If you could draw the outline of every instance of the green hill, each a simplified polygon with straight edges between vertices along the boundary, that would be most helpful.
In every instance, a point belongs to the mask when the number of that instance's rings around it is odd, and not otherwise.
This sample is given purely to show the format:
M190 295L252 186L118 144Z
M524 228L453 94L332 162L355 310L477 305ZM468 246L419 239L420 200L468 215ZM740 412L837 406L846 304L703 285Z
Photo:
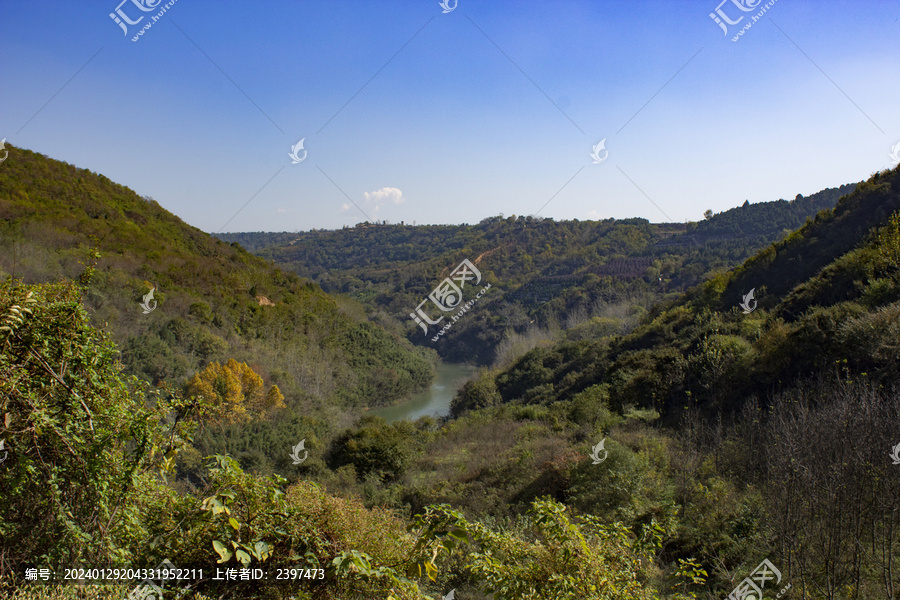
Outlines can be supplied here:
M64 278L83 281L83 299L94 323L111 331L127 371L157 385L176 386L211 362L233 358L248 363L267 381L278 385L294 408L382 405L392 403L427 385L433 377L432 358L367 320L354 302L332 298L312 282L279 270L234 244L230 245L188 225L150 200L103 176L29 151L9 147L10 157L0 170L0 278L12 277L27 283L53 282ZM157 306L147 315L139 304L152 287Z
M558 221L519 216L487 218L477 224L425 226L366 224L334 231L218 234L223 240L239 243L253 252L318 283L329 293L348 295L362 303L381 324L405 332L411 342L435 348L446 361L492 363L503 340L512 333L525 333L535 322L539 326L570 325L575 321L601 315L606 305L637 299L646 306L661 294L682 291L700 282L711 271L734 267L766 245L780 239L821 210L834 207L838 199L856 186L846 185L804 197L742 206L720 213L698 224L652 224L644 219L592 221ZM408 316L448 272L466 257L475 263L493 288L468 316L454 325L452 334L433 342Z
M287 564L322 574L314 579L254 582L205 579L186 592L185 599L236 598L332 600L357 597L426 600L455 591L460 598L633 600L725 597L765 559L781 572L766 596L846 598L892 598L898 586L900 532L897 422L900 417L900 180L900 167L874 176L786 238L776 229L804 214L802 201L773 203L769 230L747 205L696 225L652 225L643 220L591 223L493 219L479 225L487 239L432 253L427 274L408 262L417 249L371 248L368 257L347 256L357 270L334 273L364 304L323 293L317 286L186 226L154 204L94 174L13 148L14 169L0 168L0 209L3 217L0 307L0 438L4 443L0 476L0 593L19 600L65 600L83 591L22 580L31 566L156 566L165 558L180 568L276 568ZM564 327L502 337L500 360L464 386L453 403L452 419L389 423L375 416L354 419L334 406L359 402L362 389L390 399L429 361L362 315L398 328L391 296L414 301L464 257L471 257L498 294L468 320L466 334L489 342L520 319L570 318ZM210 402L122 376L116 346L104 330L113 332L129 370L154 383L171 382L215 357L246 360L270 382L290 382L289 406L274 418L229 425L209 421ZM351 232L358 252L381 236L370 226ZM158 287L158 307L145 315L138 305L150 284ZM619 295L597 314L574 314L580 306ZM98 589L96 597L122 597L130 591L122 585ZM379 256L404 276L376 269ZM748 252L754 255L731 270L723 268ZM425 233L392 228L388 235Z
M823 210L787 238L769 245L732 271L715 274L709 280L668 301L655 305L640 324L629 334L564 342L532 351L507 370L473 386L456 399L457 412L490 403L542 403L573 397L594 385L607 384L611 406L621 411L627 406L656 410L671 420L678 419L687 405L715 411L737 411L750 396L765 397L823 371L861 374L888 385L900 382L896 365L900 355L896 341L900 303L900 234L897 213L900 208L900 168L875 175L832 208ZM739 305L752 289L755 293L746 313ZM485 387L497 393L484 395Z
M875 176L786 238L763 249L741 265L650 307L636 327L624 334L601 319L582 323L509 353L510 363L483 370L455 396L451 421L431 434L416 431L411 425L364 420L334 440L333 469L353 465L356 474L384 479L374 498L390 498L419 512L442 502L491 522L516 522L536 498L550 498L603 523L625 523L630 536L656 546L653 561L661 570L647 581L665 598L725 597L735 586L735 573L745 574L765 557L784 570L781 587L807 578L809 589L842 588L833 598L888 597L897 578L881 575L900 566L898 554L872 554L871 548L897 545L896 502L900 481L889 451L900 451L895 429L900 410L900 198L899 168ZM372 455L397 456L399 446L405 461L388 472L373 465ZM747 313L738 306L755 282L758 306L750 301ZM702 575L689 583L676 583L688 567Z

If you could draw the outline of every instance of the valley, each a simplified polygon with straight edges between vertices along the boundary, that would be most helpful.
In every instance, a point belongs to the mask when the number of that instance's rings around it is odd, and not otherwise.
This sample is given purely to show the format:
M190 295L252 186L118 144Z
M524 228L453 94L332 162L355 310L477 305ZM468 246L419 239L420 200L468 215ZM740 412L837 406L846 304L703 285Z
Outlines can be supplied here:
M13 162L0 171L0 398L6 459L0 472L3 580L17 600L35 597L15 576L39 555L45 563L220 565L300 566L323 571L322 582L198 583L193 597L315 598L386 597L423 600L453 589L466 598L575 597L684 600L725 594L757 565L775 568L796 597L819 597L818 588L841 585L857 597L883 597L894 583L897 538L900 473L890 459L900 410L897 337L900 332L900 168L879 172L866 181L811 196L736 208L683 227L640 220L580 221L490 218L475 226L370 226L296 234L204 234L150 201L100 176L13 146ZM468 256L492 290L435 345L408 313Z

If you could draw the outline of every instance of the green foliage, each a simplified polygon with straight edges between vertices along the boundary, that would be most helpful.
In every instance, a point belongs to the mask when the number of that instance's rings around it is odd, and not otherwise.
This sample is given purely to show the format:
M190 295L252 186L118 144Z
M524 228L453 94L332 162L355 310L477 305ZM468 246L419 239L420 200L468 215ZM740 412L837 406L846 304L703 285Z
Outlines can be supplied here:
M25 150L16 149L16 161L6 161L0 175L0 277L10 276L32 282L51 282L66 278L80 283L82 298L94 324L109 327L112 339L120 346L125 371L155 385L181 386L185 379L214 361L222 362L230 358L252 365L264 378L275 369L287 375L278 385L290 405L309 398L352 406L391 404L428 385L433 377L432 360L399 337L367 322L362 313L343 310L315 284L279 270L239 248L222 242L186 224L154 202L102 176ZM144 315L138 303L153 287L157 308ZM275 305L261 306L257 293Z
M701 585L705 583L708 577L707 571L703 569L701 565L692 558L686 559L678 559L678 569L675 571L674 578L682 580L682 592L687 593L687 586L691 584L697 585Z
M868 233L885 224L892 213L900 209L900 195L893 191L891 183L900 177L900 172L896 169L883 174L876 174L838 202L832 211L820 213L815 220L810 220L787 239L776 243L767 251L748 261L733 273L723 294L707 305L720 309L733 304L734 300L750 289L765 284L772 300L760 295L760 308L766 308L800 284L814 277L824 267L854 249Z
M346 430L334 440L332 450L332 465L334 469L346 465L353 465L358 478L362 479L369 474L374 474L380 479L396 479L404 472L421 446L421 435L409 421L401 421L388 425L382 417L364 417L356 427Z
M265 522L259 518L265 510L273 511L282 510L285 503L284 492L278 487L287 481L275 475L268 481L255 479L242 473L233 459L221 455L215 457L216 464L209 471L213 481L213 494L202 500L201 509L208 512L208 519L213 522L215 530L212 547L219 556L217 563L227 563L233 558L247 568L254 558L260 564L272 556L272 540L265 541L261 536L265 529ZM238 501L238 493L244 501Z
M432 508L423 521L427 526L419 539L433 542L431 566L442 551L453 552L457 544L470 537L472 548L465 558L465 568L482 589L496 600L545 599L613 600L650 599L656 597L639 582L642 572L640 557L626 528L618 524L604 525L588 515L576 520L567 516L565 506L553 501L540 500L534 502L520 532L496 530L479 523L467 523L459 513L444 506Z
M466 382L454 398L451 404L451 414L458 416L468 410L482 408L499 404L502 400L495 381L496 373L482 370L472 379Z
M207 484L196 494L180 494L166 484L177 453L189 443L193 420L210 407L151 391L138 379L122 380L115 359L115 348L106 335L91 327L72 284L21 286L0 283L0 312L5 319L0 357L0 408L2 436L9 454L0 475L0 550L4 577L21 577L26 566L152 566L167 558L180 565L294 563L329 567L328 588L341 597L359 593L418 600L417 586L387 565L399 562L412 541L403 536L403 525L388 513L367 511L361 506L331 498L312 485L282 489L286 481L278 476L259 478L243 472L232 458L218 456L205 474ZM348 552L365 553L372 573L350 573L334 560ZM241 588L210 582L201 586L218 594L238 594ZM281 597L273 586L262 586L254 597Z
M2 436L10 454L0 475L0 553L5 557L1 571L21 574L26 565L120 564L135 558L128 540L143 535L142 516L130 500L148 473L166 473L172 470L174 454L184 443L190 427L185 421L166 424L172 410L186 414L190 407L183 402L152 393L137 380L121 380L114 360L115 348L107 336L91 327L72 284L21 286L9 281L0 283L0 314L4 314L4 328L0 333L0 410L3 420Z
M379 327L368 323L361 323L353 329L335 337L332 343L342 348L348 358L349 365L357 372L366 375L362 376L355 387L346 389L343 395L351 404L375 406L390 404L392 400L405 397L417 390L427 387L434 377L434 368L423 352L410 352L408 348L398 346L396 340Z
M351 295L385 326L405 333L410 341L426 345L429 338L407 316L463 257L474 261L493 289L466 318L454 324L451 334L435 344L435 349L445 360L489 365L510 330L523 335L534 321L547 325L568 320L577 313L604 318L571 333L576 340L620 333L621 322L595 313L597 305L628 297L652 296L664 291L683 290L702 281L707 272L734 266L824 209L830 208L855 186L845 185L798 200L758 203L720 213L690 229L680 224L651 224L644 219L592 221L558 221L521 216L488 218L475 225L410 226L366 223L336 231L218 234L222 239L243 244L246 248L320 284L327 292Z

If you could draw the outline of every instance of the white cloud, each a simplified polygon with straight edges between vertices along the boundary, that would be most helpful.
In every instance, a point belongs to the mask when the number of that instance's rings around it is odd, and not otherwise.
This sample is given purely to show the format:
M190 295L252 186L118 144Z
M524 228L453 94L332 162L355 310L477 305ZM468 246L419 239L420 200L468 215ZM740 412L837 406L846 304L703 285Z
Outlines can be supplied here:
M350 209L350 205L347 203L343 203L340 210L342 212L344 212Z
M595 210L590 210L585 215L588 219L593 220L602 220L603 216L599 211Z
M378 190L364 193L365 201L366 205L374 205L374 212L377 212L379 209L388 204L399 204L404 203L405 199L401 190L394 187L385 187Z

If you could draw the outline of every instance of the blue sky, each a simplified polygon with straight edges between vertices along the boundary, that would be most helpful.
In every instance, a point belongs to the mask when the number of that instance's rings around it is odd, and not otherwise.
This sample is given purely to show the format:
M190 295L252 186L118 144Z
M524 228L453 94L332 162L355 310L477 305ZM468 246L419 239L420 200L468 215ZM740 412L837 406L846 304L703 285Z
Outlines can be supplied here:
M884 1L777 0L739 39L731 40L770 0L564 1L459 0L454 11L444 14L438 0L362 1L176 1L135 43L131 39L169 0L109 0L20 2L0 0L0 139L103 174L155 200L187 222L208 232L333 229L371 219L411 223L474 223L494 214L536 214L557 219L646 218L653 222L699 220L706 209L721 211L743 203L786 199L861 179L894 164L889 153L900 140L900 3ZM726 33L708 16L718 8L733 21L745 17ZM108 16L118 8L134 22L127 34ZM307 158L294 165L288 153L302 137ZM604 162L593 164L591 148L605 138ZM142 2L157 8L147 13L135 7Z

